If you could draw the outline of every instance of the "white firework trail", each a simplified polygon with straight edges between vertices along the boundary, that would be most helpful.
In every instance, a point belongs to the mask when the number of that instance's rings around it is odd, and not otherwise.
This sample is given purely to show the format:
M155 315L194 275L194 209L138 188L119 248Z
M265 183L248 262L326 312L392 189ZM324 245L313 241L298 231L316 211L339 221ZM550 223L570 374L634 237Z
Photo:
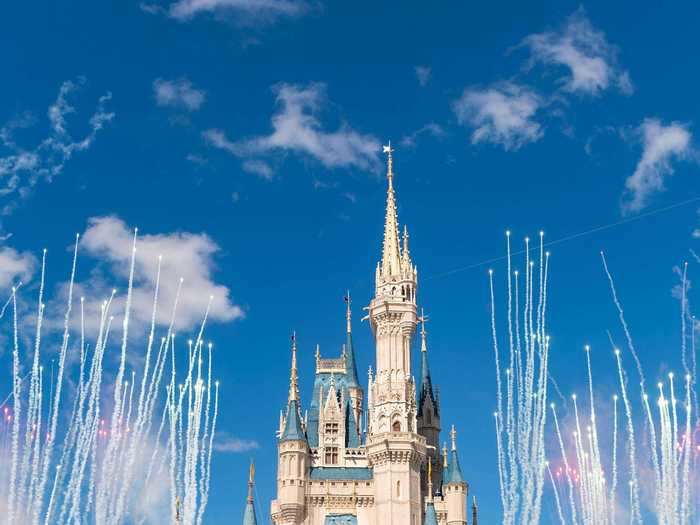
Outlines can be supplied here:
M489 271L489 280L491 303L491 327L496 368L497 398L496 425L499 475L504 525L528 524L537 525L540 519L542 490L546 473L544 429L547 416L546 403L549 339L545 333L546 289L548 254L544 252L544 236L540 235L538 268L536 277L535 261L531 259L529 238L525 240L525 278L524 301L521 320L517 272L512 271L510 232L507 232L507 284L508 304L506 316L507 328L507 360L509 367L502 372L496 317L496 306L494 296L493 271Z
M614 395L611 421L601 420L597 407L591 347L584 347L587 378L587 410L583 411L575 394L571 396L572 427L562 426L555 405L547 401L549 342L546 332L548 261L541 236L537 264L530 256L531 245L526 239L524 293L521 319L517 272L512 271L510 236L507 232L506 327L502 333L507 345L499 345L493 272L488 273L491 302L491 324L497 379L496 441L504 525L535 525L540 522L545 475L550 481L553 512L561 525L616 525L624 515L631 525L654 523L661 525L696 525L700 519L700 421L697 414L695 318L691 314L687 298L688 282L686 264L681 275L681 337L680 360L684 372L683 395L677 395L678 386L673 373L657 385L658 395L654 406L647 391L644 373L605 255L601 253L603 267L639 382L639 390L630 386L629 376L623 364L623 351L613 346L613 369L618 380L619 395ZM554 469L545 452L545 433L547 429L553 436L554 447L547 452L562 466ZM509 368L502 370L501 348L507 348ZM552 425L546 429L546 405L551 409ZM642 480L650 496L641 501ZM601 435L600 428L612 428L610 437ZM626 483L629 490L617 492L618 484ZM622 441L626 454L617 454Z
M29 372L22 377L21 327L17 284L0 313L0 321L11 307L12 391L0 407L0 456L9 460L0 470L0 507L7 510L1 522L8 525L120 525L128 523L150 523L146 511L154 508L161 511L157 523L169 522L181 525L201 525L209 496L213 442L219 408L219 385L212 380L212 345L207 346L206 374L202 372L204 336L211 299L198 330L196 340L187 347L185 373L178 372L174 327L182 281L178 286L167 331L155 346L161 263L160 257L155 282L150 325L145 342L135 355L128 342L136 339L130 317L138 236L134 233L125 306L122 316L120 349L114 384L106 360L113 325L116 290L102 302L98 316L98 330L92 345L85 331L85 299L80 299L79 337L73 336L73 293L76 276L79 242L76 237L54 387L53 373L49 396L45 399L42 356L45 279L47 254L43 254L36 319ZM164 476L170 486L165 501L151 501L150 484L160 484ZM129 371L127 356L134 356L144 365Z

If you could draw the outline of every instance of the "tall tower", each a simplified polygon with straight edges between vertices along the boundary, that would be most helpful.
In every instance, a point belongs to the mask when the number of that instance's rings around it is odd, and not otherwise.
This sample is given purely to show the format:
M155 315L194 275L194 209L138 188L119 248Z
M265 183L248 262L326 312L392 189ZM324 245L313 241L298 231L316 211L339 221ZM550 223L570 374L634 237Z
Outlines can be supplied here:
M305 496L307 473L309 466L309 450L306 435L303 427L299 402L296 337L292 335L292 361L290 379L290 386L286 414L283 419L278 447L278 475L277 473L279 507L277 513L273 513L273 519L276 524L297 525L302 522L305 511Z
M376 354L376 374L368 389L371 400L369 408L369 434L367 444L368 457L374 471L376 515L387 517L386 525L420 525L423 515L420 472L426 456L426 440L416 432L416 389L411 373L411 343L418 321L416 307L417 271L410 258L407 230L405 228L401 247L393 179L393 151L390 145L383 148L388 158L387 178L388 184L382 258L376 269L375 295L368 308L371 327L375 338Z

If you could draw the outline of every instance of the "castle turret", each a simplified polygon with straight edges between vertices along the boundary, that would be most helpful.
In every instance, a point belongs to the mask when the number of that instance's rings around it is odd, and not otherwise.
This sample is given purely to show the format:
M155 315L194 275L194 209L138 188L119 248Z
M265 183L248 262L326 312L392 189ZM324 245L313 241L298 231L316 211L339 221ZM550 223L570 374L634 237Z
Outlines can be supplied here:
M393 183L393 151L390 146L385 146L384 151L388 156L387 179L388 183L382 259L376 273L375 295L368 308L371 327L374 334L376 350L376 374L371 386L370 431L367 441L368 457L374 473L376 515L386 517L385 525L402 525L419 523L423 514L421 482L421 468L426 456L426 439L416 432L416 389L411 373L411 343L418 320L416 308L417 273L408 253L408 238L406 234L403 253L400 246L397 212Z
M309 466L309 449L302 423L299 400L298 382L296 337L292 335L292 360L289 395L283 429L279 440L278 485L278 508L275 523L295 525L301 522L304 512L306 479Z
M439 403L434 391L428 362L427 333L425 326L427 318L422 310L420 319L421 325L421 366L417 413L417 419L418 433L425 437L428 447L428 457L439 467L433 470L431 481L436 487L440 487L442 468L442 462L438 461L439 436L441 431ZM427 488L424 483L424 490Z
M254 474L255 470L254 463L251 461L249 473L247 500L242 525L257 525L257 522L253 496L254 492Z
M447 510L447 525L467 525L467 504L468 486L462 474L457 452L456 439L456 431L453 424L451 431L452 448L447 473L443 480L443 495L446 502Z

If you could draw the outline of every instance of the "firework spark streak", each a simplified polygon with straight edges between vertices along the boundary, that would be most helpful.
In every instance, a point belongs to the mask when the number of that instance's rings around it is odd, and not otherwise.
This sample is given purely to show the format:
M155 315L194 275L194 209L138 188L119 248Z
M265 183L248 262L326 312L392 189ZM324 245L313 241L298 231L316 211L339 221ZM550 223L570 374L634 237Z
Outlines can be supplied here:
M0 321L11 306L12 354L12 392L1 407L0 452L10 464L0 470L0 509L7 509L3 523L10 525L77 524L115 525L169 521L184 525L201 525L208 499L213 440L218 412L219 384L212 381L212 347L203 341L209 308L204 313L194 342L190 342L185 373L180 375L175 367L178 361L174 327L182 280L178 287L166 332L156 345L156 318L161 277L160 257L155 282L150 328L138 354L129 349L138 337L129 333L135 262L139 240L134 232L128 286L122 318L122 329L116 376L113 384L105 362L114 320L115 291L100 304L97 333L91 345L85 329L85 300L81 297L79 324L74 321L74 291L79 242L76 237L54 388L45 399L42 357L42 327L45 311L44 299L46 254L44 250L29 373L22 378L21 329L17 285L0 314ZM143 364L129 373L127 355ZM165 485L164 496L153 496L151 487ZM147 515L152 508L158 508L159 518ZM72 337L73 325L79 325L79 337Z
M681 274L681 363L685 372L681 396L677 396L678 385L673 373L668 374L667 381L657 383L658 394L654 404L647 391L644 373L605 255L601 253L604 270L639 384L638 390L630 384L630 376L624 365L623 351L613 346L612 366L618 379L619 396L614 395L611 421L601 426L601 411L597 411L591 347L584 347L587 376L587 410L582 411L576 395L572 395L569 413L574 415L569 427L560 420L556 406L547 402L548 364L550 345L545 329L548 263L541 236L537 264L530 258L531 246L526 238L523 314L521 318L517 273L512 270L510 236L507 232L507 326L503 338L509 344L499 345L493 271L488 272L491 303L491 322L497 379L496 441L504 525L536 525L540 522L545 475L551 486L552 509L561 525L614 525L623 517L633 525L651 522L660 525L693 525L700 519L700 420L697 413L695 325L695 319L690 312L686 295L688 290L687 264ZM553 435L551 450L545 450L546 431ZM508 368L502 371L504 345L507 349ZM545 406L551 408L552 424L547 426ZM624 442L626 455L618 457L618 442ZM642 480L651 497L640 498ZM617 491L618 483L627 482L628 491ZM601 435L600 428L612 428L610 436ZM522 350L519 336L522 327ZM538 276L533 272L539 265Z

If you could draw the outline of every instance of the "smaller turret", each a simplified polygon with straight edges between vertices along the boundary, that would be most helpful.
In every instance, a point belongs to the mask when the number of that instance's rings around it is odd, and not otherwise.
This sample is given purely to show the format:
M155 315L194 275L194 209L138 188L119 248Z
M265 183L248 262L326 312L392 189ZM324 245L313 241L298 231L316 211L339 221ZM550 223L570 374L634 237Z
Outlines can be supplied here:
M251 461L249 473L248 488L248 492L246 505L242 525L257 525L257 522L253 496L254 492L254 476L255 470L254 463Z
M299 402L296 335L292 335L292 363L290 377L290 386L286 414L282 433L279 440L278 485L278 499L280 512L284 522L293 523L299 523L304 513L306 479L309 466L309 452L308 443L303 428Z
M460 466L457 452L456 439L456 430L453 424L451 431L452 449L447 474L443 479L443 493L447 506L447 525L467 525L467 502L468 486L463 477Z

